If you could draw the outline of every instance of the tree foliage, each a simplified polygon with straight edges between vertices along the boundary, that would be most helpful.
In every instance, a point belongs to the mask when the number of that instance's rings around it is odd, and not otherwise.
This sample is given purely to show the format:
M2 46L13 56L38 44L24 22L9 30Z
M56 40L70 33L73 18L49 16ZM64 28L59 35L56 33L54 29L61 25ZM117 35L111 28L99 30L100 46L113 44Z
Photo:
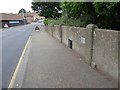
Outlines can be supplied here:
M26 11L23 7L21 10L19 10L18 14L26 13Z
M32 2L32 9L35 11L40 13L40 15L45 16L47 18L55 18L60 17L61 14L58 12L61 10L60 3L58 2Z
M97 16L92 2L73 2L75 3L71 2L66 2L62 3L62 8L64 12L68 17L73 18L77 18L75 19L80 18L86 17L87 19L85 23L87 25L89 23L95 23L96 21L96 16Z
M103 3L97 2L95 3L94 4L95 10L98 16L99 22L98 21L98 26L102 27L103 28L107 28L120 30L120 24L119 26L120 22L120 2L105 2Z
M61 13L60 15L59 12L61 9L62 7L62 17L64 16L68 18L75 20L83 20L84 18L84 24L85 24L84 26L90 23L96 24L99 28L115 29L120 30L120 1L118 2L95 2L98 0L94 0L94 2L60 2L62 3L58 2L32 2L32 9L37 12L40 12L40 15L42 15L46 17L47 18L55 18L60 17Z
M66 15L70 18L82 18L84 15L84 17L88 16L90 18L87 18L86 23L86 24L91 23L97 24L100 28L103 28L116 29L120 30L120 24L119 26L120 22L120 2L64 2L62 3L62 7L64 14L65 15Z

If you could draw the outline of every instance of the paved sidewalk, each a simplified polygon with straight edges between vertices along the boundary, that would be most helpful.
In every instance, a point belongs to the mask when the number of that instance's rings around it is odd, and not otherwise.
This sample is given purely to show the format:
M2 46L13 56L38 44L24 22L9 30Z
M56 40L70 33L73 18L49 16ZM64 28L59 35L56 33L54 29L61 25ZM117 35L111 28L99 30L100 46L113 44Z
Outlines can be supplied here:
M59 42L47 33L44 31L40 31L42 32L34 32L32 36L31 43L30 52L29 54L27 66L24 78L22 85L22 88L112 88L118 86L113 83L113 82L109 80L101 74L90 68L89 67L88 65L81 60L80 59L79 55L78 55L74 52Z

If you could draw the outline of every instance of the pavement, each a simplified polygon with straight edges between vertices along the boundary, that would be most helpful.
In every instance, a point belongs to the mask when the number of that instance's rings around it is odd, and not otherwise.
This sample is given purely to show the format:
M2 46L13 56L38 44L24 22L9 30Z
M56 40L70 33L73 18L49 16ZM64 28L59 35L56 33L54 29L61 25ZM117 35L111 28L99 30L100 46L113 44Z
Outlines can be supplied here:
M115 83L99 72L91 68L81 59L80 55L79 55L61 43L51 36L42 28L41 31L34 31L32 34L30 42L28 46L23 60L22 61L21 66L18 73L16 80L14 84L14 88L116 88L117 86Z

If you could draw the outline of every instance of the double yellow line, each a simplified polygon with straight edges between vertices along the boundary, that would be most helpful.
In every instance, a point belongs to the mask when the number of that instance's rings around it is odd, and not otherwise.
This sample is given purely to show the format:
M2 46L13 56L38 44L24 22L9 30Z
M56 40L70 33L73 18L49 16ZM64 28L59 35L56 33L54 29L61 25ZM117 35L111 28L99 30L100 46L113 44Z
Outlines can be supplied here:
M31 38L31 36L30 36L25 46L20 58L15 70L14 74L13 74L12 78L8 87L8 89L13 88L16 77L20 67L20 65L24 56L26 50Z

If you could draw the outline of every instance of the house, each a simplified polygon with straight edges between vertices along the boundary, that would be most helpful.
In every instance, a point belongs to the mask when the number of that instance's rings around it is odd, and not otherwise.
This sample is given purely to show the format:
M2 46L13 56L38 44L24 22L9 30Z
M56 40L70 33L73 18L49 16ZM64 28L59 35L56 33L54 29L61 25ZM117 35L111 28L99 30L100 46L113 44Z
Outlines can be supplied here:
M2 25L2 29L4 27L10 27L14 26L23 25L24 23L23 16L21 15L9 13L0 13L0 21Z
M40 19L38 18L40 18L38 14L34 12L26 12L24 15L25 18L27 23L31 23L36 21Z

